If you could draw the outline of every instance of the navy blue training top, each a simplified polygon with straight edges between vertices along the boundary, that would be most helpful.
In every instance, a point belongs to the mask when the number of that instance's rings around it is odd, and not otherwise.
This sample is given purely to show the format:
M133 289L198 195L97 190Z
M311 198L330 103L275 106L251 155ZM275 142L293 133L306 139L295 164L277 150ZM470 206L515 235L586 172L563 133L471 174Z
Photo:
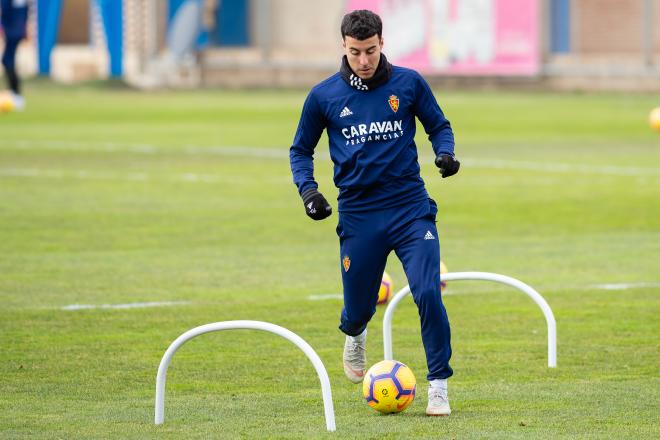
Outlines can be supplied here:
M420 172L417 150L414 140L416 130L415 117L420 118L436 155L445 154L453 155L454 141L452 129L425 80L414 70L392 65L392 75L385 84L368 91L357 90L346 83L339 72L315 86L306 98L301 117L290 151L290 160L294 183L301 194L308 189L318 187L313 175L313 152L325 128L328 134L330 156L334 164L334 183L339 189L339 211L352 212L389 208L428 198Z

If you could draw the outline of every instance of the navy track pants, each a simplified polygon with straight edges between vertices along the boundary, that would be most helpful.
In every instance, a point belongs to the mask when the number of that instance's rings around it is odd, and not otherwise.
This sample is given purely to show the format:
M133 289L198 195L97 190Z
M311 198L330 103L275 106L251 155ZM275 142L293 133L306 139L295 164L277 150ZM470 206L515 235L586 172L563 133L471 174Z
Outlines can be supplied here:
M15 70L15 62L17 49L21 39L7 39L5 42L5 47L3 51L2 58L2 64L6 70Z
M1 59L5 72L9 89L16 94L20 94L20 82L16 70L15 61L17 49L20 42L20 39L7 38L5 42L5 47Z
M344 304L339 328L347 335L355 336L363 332L375 312L379 288L389 253L394 251L402 263L415 302L418 308L421 324L421 332L429 371L428 380L449 378L453 373L449 361L451 356L450 327L446 311L441 299L440 284L440 249L435 220L438 207L432 199L403 206L370 212L340 212L337 231L340 241L341 268L344 291Z

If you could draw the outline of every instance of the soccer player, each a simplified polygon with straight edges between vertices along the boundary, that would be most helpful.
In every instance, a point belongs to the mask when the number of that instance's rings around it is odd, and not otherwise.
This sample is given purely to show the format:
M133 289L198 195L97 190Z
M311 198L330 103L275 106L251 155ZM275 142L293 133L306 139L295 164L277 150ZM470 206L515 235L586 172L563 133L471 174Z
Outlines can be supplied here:
M25 106L25 100L21 94L20 85L20 81L15 66L16 51L20 41L26 37L26 33L28 14L28 7L27 0L0 0L0 23L3 30L5 42L5 46L2 58L2 64L4 68L13 103L16 110L23 110Z
M451 411L447 395L447 379L453 373L449 363L451 355L449 322L440 294L440 252L435 220L438 206L429 196L421 178L415 141L415 116L422 122L432 146L442 178L458 173L460 164L454 157L454 139L452 130L425 80L415 71L390 64L383 53L382 23L379 16L368 10L356 10L344 16L341 26L344 54L339 72L315 86L307 96L290 152L290 162L294 180L308 216L317 221L331 216L332 208L318 189L313 173L313 154L324 128L328 134L330 155L334 165L334 183L339 189L338 203L339 217L337 229L340 245L340 263L344 292L344 302L339 329L346 334L343 358L345 375L354 383L362 382L366 368L366 327L375 312L379 288L389 252L394 251L403 264L420 317L422 337L427 360L429 385L427 415L449 415Z

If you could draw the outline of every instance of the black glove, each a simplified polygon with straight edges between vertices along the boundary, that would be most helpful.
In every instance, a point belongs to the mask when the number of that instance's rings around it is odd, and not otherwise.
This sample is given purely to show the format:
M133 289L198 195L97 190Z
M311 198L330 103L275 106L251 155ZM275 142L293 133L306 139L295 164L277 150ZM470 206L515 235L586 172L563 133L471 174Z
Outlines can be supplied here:
M315 188L312 188L307 190L301 195L307 215L315 220L321 220L326 218L332 214L332 208L322 194Z
M435 158L435 164L439 169L440 175L444 178L451 176L455 174L459 171L460 166L460 162L451 155L447 154L443 154Z

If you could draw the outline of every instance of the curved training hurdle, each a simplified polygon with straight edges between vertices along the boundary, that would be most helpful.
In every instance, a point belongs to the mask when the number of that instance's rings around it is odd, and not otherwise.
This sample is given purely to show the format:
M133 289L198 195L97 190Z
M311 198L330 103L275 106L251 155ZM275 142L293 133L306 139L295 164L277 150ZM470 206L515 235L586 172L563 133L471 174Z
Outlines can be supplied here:
M155 424L162 424L164 420L164 401L165 395L166 373L172 358L178 349L187 341L197 336L207 333L216 331L238 329L249 329L266 331L279 335L292 342L304 352L312 363L320 379L323 398L327 431L336 431L334 412L329 378L326 370L321 360L311 346L299 336L289 330L277 325L260 321L238 320L212 323L193 328L179 336L168 348L164 354L159 366L156 381Z
M515 287L522 291L534 300L534 301L541 309L546 319L548 332L548 367L556 367L557 363L556 358L556 322L552 310L543 297L534 289L528 285L514 278L499 274L484 272L456 272L442 274L440 278L444 281L473 280L484 280L497 282ZM394 312L399 303L404 297L410 293L410 289L407 285L395 295L387 306L384 316L383 321L384 359L389 360L393 359L392 344L392 320Z

